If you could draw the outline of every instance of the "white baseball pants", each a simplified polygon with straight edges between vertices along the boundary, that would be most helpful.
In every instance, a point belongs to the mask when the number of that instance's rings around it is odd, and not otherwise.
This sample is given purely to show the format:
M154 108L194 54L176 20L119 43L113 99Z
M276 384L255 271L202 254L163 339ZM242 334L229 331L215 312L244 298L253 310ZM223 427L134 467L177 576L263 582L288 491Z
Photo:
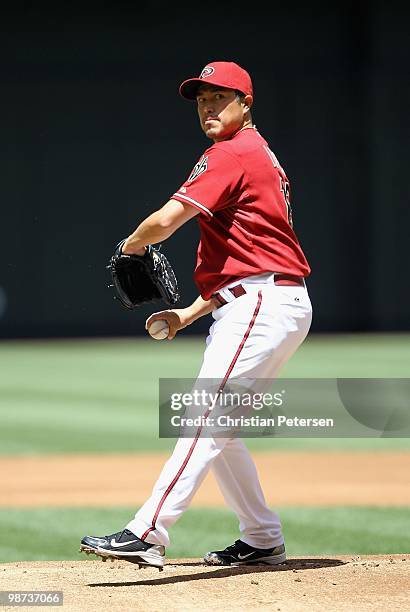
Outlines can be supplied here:
M239 438L222 438L202 437L199 427L194 438L179 438L172 454L164 466L151 495L126 527L140 538L152 544L169 545L168 529L188 507L196 491L211 468L227 503L239 519L240 539L250 545L259 548L270 548L284 543L279 516L267 506L259 481L255 465L245 444ZM206 341L206 348L198 379L210 378L225 381L239 377L269 379L274 379L281 368L304 340L309 330L312 316L312 309L306 286L282 286L273 284L273 275L264 275L241 280L247 294L230 301L212 313L214 320ZM229 300L231 294L223 289L223 295Z

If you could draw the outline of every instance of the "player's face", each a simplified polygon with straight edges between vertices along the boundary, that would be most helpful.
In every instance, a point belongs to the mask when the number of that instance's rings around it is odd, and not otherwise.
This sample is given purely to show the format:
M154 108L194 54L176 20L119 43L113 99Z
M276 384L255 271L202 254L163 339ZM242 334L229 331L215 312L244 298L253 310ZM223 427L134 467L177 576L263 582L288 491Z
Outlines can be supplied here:
M248 108L232 89L209 87L198 88L197 97L198 113L201 126L207 137L217 142L228 139L243 126L246 112Z

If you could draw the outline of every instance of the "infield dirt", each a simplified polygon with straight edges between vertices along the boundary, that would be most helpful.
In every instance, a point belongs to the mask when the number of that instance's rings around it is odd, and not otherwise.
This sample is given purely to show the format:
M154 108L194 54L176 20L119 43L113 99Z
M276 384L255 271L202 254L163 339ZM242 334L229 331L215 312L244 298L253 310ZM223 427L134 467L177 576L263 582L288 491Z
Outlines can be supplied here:
M273 567L265 566L229 568L216 568L203 565L198 559L170 560L162 572L152 568L137 569L134 565L123 562L78 561L22 562L0 565L1 590L13 589L63 591L64 603L63 612L104 611L126 611L167 612L220 610L238 612L256 610L289 612L312 611L358 612L394 610L408 610L410 606L410 555L399 555L354 557L341 555L334 557L295 558L282 565ZM33 608L9 608L4 610L32 610ZM35 607L39 610L49 610L53 608Z
M301 506L332 505L410 506L410 453L406 452L266 452L252 453L268 503L273 506L297 505ZM116 506L120 505L137 506L145 502L168 456L165 452L148 454L84 455L59 455L0 458L0 507ZM197 492L191 506L226 506L213 476L209 474Z

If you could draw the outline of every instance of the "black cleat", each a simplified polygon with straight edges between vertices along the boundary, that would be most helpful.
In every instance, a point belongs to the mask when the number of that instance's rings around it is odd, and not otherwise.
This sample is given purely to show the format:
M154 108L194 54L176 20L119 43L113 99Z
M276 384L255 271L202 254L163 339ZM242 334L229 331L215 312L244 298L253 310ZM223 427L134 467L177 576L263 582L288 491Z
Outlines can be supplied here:
M276 547L268 549L261 549L255 548L239 540L221 551L212 551L207 553L204 558L205 563L209 565L231 565L236 566L254 564L263 564L274 565L286 562L286 554L284 545L280 545Z
M149 565L162 569L165 562L165 546L150 544L141 540L129 530L125 529L122 531L106 536L85 536L81 541L80 552L91 553L101 557L104 562L108 558L125 560L131 562L143 565Z

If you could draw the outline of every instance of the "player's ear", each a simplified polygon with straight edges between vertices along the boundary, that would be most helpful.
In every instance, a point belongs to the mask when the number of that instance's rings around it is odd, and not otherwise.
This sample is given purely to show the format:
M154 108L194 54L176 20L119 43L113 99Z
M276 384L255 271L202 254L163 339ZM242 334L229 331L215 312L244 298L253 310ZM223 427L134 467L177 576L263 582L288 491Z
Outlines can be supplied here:
M244 108L244 110L247 111L251 109L253 102L253 96L249 94L243 98Z

